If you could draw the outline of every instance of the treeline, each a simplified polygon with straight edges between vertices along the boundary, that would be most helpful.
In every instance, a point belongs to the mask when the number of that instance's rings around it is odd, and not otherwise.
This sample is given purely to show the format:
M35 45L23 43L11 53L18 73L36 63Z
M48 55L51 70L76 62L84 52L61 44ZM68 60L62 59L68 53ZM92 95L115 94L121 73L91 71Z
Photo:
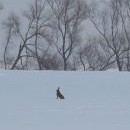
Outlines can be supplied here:
M110 69L116 69L120 71L129 71L130 69L130 15L130 0L111 0L108 2L89 2L89 3L85 0L36 0L28 6L28 9L23 12L21 16L18 16L15 12L8 15L8 16L2 24L4 31L4 39L2 43L1 66L2 69L8 69L12 70L16 69L21 70L27 70L31 69L42 70L72 70L95 71L102 71ZM93 31L92 31L86 27L91 25L93 27Z

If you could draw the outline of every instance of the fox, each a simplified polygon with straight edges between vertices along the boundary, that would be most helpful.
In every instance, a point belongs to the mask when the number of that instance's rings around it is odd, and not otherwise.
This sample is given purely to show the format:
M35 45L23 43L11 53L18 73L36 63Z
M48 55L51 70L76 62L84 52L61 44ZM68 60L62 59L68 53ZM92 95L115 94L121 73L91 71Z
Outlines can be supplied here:
M59 86L58 89L56 91L57 99L60 98L60 99L64 99L64 98L63 94L61 94Z

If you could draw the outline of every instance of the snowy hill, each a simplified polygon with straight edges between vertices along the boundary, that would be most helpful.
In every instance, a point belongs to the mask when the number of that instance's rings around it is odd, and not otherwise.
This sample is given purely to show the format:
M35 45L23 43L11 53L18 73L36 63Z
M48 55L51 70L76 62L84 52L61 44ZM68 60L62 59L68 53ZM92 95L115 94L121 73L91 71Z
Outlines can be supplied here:
M130 130L130 103L130 88L129 84L130 74L128 73L123 73L115 72L117 73L107 72L102 73L96 72L92 73L80 72L46 71L0 71L0 130L53 130L51 129L58 130ZM66 99L62 100L56 99L56 90L58 86L61 87L61 91L64 95Z

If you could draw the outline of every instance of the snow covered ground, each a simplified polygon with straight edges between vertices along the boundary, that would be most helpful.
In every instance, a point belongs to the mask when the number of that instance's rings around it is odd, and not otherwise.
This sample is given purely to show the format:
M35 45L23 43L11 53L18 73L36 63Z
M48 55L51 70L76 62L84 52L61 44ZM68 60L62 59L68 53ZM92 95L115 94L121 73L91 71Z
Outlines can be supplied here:
M115 72L74 72L52 71L0 71L0 130L63 130L130 130L130 73L121 72L123 73ZM58 86L61 87L61 91L64 95L66 99L62 100L56 99L56 90Z

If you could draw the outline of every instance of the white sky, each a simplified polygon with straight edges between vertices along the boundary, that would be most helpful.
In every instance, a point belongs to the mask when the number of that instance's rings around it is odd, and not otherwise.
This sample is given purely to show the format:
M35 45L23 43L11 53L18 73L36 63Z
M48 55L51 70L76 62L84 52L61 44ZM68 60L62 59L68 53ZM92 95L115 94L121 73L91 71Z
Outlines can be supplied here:
M2 2L4 6L4 10L9 10L14 11L12 10L16 11L24 9L26 9L27 5L32 1L34 0L1 0L1 2Z

